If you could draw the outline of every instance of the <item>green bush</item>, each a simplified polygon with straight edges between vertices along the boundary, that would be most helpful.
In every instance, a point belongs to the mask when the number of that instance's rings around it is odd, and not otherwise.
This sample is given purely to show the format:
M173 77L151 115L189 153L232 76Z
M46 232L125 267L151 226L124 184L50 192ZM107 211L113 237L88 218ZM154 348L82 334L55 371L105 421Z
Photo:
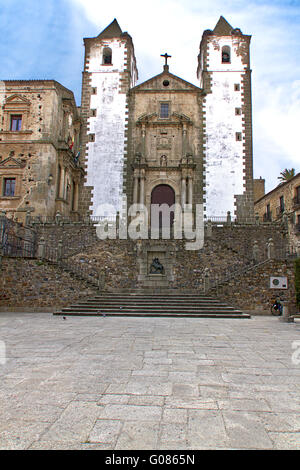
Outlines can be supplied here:
M300 307L300 258L298 258L295 262L295 282L296 300L297 303Z

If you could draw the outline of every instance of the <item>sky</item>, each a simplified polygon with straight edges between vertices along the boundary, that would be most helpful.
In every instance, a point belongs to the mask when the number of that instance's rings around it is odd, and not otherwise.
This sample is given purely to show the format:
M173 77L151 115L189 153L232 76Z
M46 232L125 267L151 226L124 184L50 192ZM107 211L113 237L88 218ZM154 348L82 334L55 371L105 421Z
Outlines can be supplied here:
M296 172L300 172L300 151L298 143L300 132L300 0L153 0L146 2L139 0L107 0L0 0L0 61L1 67L0 79L54 79L74 92L76 102L80 107L83 63L84 56L83 37L96 37L115 17L122 30L130 33L134 44L140 83L162 72L163 59L159 55L167 52L172 56L169 60L170 72L194 84L199 86L196 74L199 46L204 29L213 29L221 15L234 27L251 36L252 101L253 119L253 147L254 177L266 179L266 191L271 191L279 182L278 177L285 168L295 168Z

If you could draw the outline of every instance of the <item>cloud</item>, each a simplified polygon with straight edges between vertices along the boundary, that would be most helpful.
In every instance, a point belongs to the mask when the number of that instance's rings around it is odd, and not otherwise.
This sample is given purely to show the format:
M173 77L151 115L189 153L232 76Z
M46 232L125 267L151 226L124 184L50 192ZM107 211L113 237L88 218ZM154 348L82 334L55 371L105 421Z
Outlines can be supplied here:
M1 31L0 53L1 67L1 79L55 79L75 92L77 102L80 102L81 78L81 73L83 65L83 37L85 32L91 30L91 24L86 18L80 7L67 0L48 0L44 2L37 0L9 0L1 5L0 27Z
M260 143L260 161L254 161L259 172L263 170L268 179L267 189L269 190L278 183L277 177L284 168L294 168L299 171L300 156L299 143L300 105L300 80L296 80L291 82L288 88L281 84L265 89L264 97L261 97L261 103L255 115L254 128L255 139Z

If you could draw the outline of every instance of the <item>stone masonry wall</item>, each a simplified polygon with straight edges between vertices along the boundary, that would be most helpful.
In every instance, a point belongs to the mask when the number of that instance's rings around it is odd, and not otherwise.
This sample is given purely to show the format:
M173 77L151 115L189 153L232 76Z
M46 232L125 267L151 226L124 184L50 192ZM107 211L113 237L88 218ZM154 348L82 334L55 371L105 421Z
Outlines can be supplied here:
M0 308L4 307L13 309L23 307L33 309L39 309L47 307L53 311L60 307L66 306L92 296L96 294L96 289L90 287L83 282L74 278L54 265L34 259L14 258L9 258L3 257L2 264L0 282Z
M239 277L234 279L216 291L216 289L211 291L210 295L217 294L219 298L232 305L242 309L260 312L270 312L271 303L273 302L278 294L282 294L283 299L289 301L289 305L290 313L294 313L298 311L295 301L294 268L294 263L272 260L266 264L252 270ZM270 276L287 276L288 280L288 290L270 289Z
M280 232L269 226L233 226L213 227L210 237L206 230L204 246L200 251L186 251L184 247L185 242L181 241L177 241L177 249L175 267L175 280L174 287L179 288L203 289L203 281L205 271L213 279L217 277L221 280L227 272L235 272L241 269L245 266L253 264L253 246L255 241L257 242L258 252L258 261L264 261L267 257L266 248L268 240L272 237L275 248L275 252L277 256L282 256L285 250L285 240Z
M88 246L95 244L98 240L95 227L93 224L77 223L71 223L69 224L63 224L59 225L51 224L44 224L46 225L38 224L33 227L37 232L37 236L38 242L43 237L47 246L52 250L56 249L61 240L63 243L63 256L69 256L75 252L86 250Z
M137 279L138 271L135 250L135 243L125 240L119 240L116 244L116 240L99 240L98 243L79 253L69 258L75 264L83 266L91 267L97 271L100 278L104 282L105 290L132 289L137 288Z
M204 292L204 280L206 272L215 281L216 275L220 281L227 272L233 273L253 264L253 242L257 242L259 256L258 261L266 260L266 244L271 236L278 255L284 252L284 235L270 226L233 226L213 227L211 234L206 233L204 247L200 250L185 250L185 241L179 240L165 243L173 243L175 256L173 265L174 281L169 288L174 289ZM114 292L123 289L135 289L139 287L138 279L139 269L136 251L136 242L129 240L97 240L94 225L68 224L59 226L49 225L39 225L38 237L43 236L50 247L55 248L59 240L63 240L64 250L69 262L84 269L96 271L104 283L104 289ZM66 305L92 295L98 290L92 288L53 265L33 259L4 258L1 271L0 306L41 306ZM268 309L273 292L268 288L270 275L288 276L289 289L287 293L291 301L294 297L293 282L293 265L283 260L264 264L260 269L254 268L241 278L241 283L236 280L230 282L222 291L212 293L224 296L227 303L233 303L240 307L255 310Z

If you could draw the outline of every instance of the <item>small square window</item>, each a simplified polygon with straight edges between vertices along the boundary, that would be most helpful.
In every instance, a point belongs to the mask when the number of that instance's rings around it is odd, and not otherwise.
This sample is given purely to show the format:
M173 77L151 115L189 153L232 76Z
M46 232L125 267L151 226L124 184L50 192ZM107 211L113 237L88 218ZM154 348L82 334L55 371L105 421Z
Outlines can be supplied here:
M240 132L236 132L236 141L242 141L242 133Z
M234 84L234 91L240 91L240 84Z
M16 179L14 178L5 178L4 181L3 192L3 196L9 196L7 197L15 196L15 185Z
M160 117L163 118L168 118L169 116L169 104L167 103L161 103L160 106Z
M10 126L10 130L13 131L19 131L21 130L22 120L22 115L12 115L11 117Z
M241 115L241 108L235 108L235 115Z
M93 95L97 94L97 88L96 87L92 87L92 93Z

